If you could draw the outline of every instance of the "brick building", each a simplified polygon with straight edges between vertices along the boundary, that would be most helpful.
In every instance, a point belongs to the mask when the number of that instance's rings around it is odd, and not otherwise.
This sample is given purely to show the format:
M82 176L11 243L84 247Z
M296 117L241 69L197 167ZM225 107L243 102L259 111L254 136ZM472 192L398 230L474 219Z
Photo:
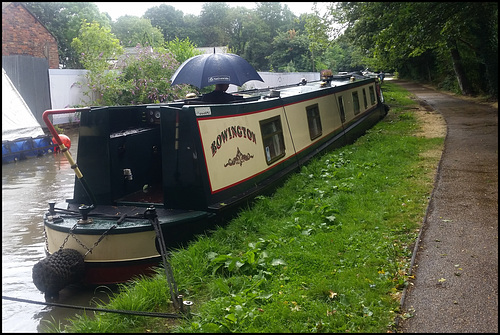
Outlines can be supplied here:
M2 2L2 56L23 55L31 56L39 58L44 58L48 60L49 68L54 69L59 69L59 60L57 40L37 18L20 2Z

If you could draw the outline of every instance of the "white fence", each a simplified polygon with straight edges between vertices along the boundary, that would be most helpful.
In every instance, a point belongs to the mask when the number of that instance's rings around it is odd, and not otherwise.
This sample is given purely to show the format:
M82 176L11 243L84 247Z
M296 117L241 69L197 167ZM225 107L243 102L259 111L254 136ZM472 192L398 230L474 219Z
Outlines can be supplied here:
M84 104L85 99L83 87L87 85L87 83L85 76L86 70L64 69L49 69L50 97L52 109L62 109ZM61 115L53 115L53 124L58 124L71 123L76 120L74 114L63 114Z
M50 97L52 109L61 109L75 106L76 105L86 105L88 98L83 93L87 85L85 74L88 70L60 69L49 69L50 93ZM241 89L258 89L299 83L303 77L308 81L320 80L320 76L319 72L298 72L288 73L258 72L265 82L255 81L251 81L245 84ZM53 124L59 124L70 123L76 120L74 115L70 114L65 114L61 115L54 115ZM236 92L239 88L234 85L230 85L228 92Z

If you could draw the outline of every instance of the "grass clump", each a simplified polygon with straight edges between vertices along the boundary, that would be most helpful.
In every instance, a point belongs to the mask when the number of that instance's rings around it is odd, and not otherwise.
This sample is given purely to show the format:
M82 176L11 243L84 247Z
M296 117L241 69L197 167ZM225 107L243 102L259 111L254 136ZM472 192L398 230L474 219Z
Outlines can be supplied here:
M420 124L413 112L416 105L405 90L388 81L384 83L384 94L391 109L386 117L353 144L317 157L292 176L271 196L261 196L227 225L206 236L201 236L187 247L172 253L171 261L179 291L186 299L194 302L192 318L169 321L150 318L97 313L93 320L82 317L76 319L67 330L74 332L359 332L385 332L393 330L395 318L398 314L401 292L408 282L408 270L414 243L425 214L439 157L421 154L430 151L442 150L444 138L428 138L415 136ZM142 279L124 287L123 292L114 297L106 308L172 312L166 280L162 270L154 278Z

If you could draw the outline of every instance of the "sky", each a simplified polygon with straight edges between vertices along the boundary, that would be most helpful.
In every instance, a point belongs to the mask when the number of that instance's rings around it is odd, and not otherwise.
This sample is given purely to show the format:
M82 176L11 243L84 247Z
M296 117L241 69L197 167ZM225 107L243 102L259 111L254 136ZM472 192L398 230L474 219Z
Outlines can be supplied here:
M119 16L130 15L141 17L147 9L164 4L170 5L181 11L185 14L192 14L198 16L202 8L203 2L94 2L98 7L101 12L107 12L111 17L114 22ZM286 4L293 13L298 16L304 13L312 13L313 2L281 2L282 4ZM225 2L231 7L242 6L251 9L255 8L257 2Z

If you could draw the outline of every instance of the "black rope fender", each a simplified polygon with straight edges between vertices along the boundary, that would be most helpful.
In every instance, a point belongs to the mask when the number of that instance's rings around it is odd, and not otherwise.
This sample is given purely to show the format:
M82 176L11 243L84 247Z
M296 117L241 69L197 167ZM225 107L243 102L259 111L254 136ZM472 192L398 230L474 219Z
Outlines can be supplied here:
M43 302L26 299L4 296L2 296L2 299L18 302L30 303L33 304L51 306L66 308L78 309L91 311L104 312L124 314L133 315L154 317L171 318L184 318L187 316L182 314L170 313L149 312L141 311L119 310L98 308L96 307L92 307L78 306L58 303L48 302Z

